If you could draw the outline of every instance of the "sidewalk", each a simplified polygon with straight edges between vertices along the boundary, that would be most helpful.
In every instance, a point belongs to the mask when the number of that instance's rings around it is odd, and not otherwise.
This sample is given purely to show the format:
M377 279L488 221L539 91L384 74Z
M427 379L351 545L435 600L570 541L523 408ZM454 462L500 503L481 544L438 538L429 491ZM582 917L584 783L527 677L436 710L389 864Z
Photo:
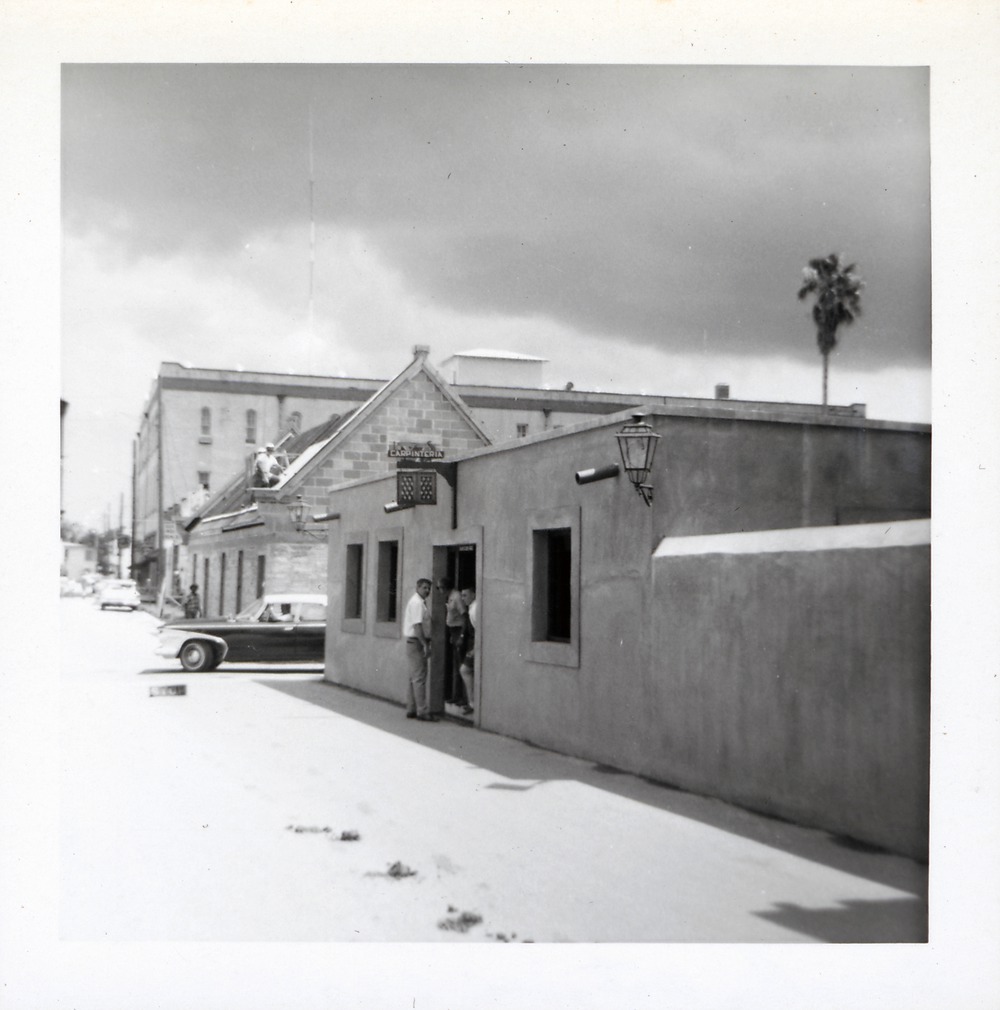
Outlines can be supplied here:
M864 851L819 832L784 823L447 720L429 724L405 719L402 707L323 682L319 674L230 667L213 674L188 674L151 654L150 617L134 614L134 643L123 642L124 625L81 612L81 620L115 630L120 650L139 658L122 660L95 641L73 674L72 704L63 711L62 934L64 939L138 940L645 941L747 942L918 941L926 936L926 867L894 855ZM184 696L150 696L150 687L185 686Z
M750 863L772 867L779 876L810 878L809 862L817 878L831 872L875 884L869 896L839 901L832 907L811 910L787 901L751 914L804 935L796 937L849 942L897 942L926 940L926 865L857 842L754 813L714 799L671 788L616 769L566 756L475 728L464 720L445 717L439 724L429 726L404 720L402 710L394 704L319 680L261 681L274 690L380 730L402 737L499 777L484 788L519 793L550 788L574 789L604 815L616 810L661 829L664 847L651 857L659 864L670 854L694 860L689 871L699 877L714 860L706 853L684 851L683 835L719 846L733 857L732 870L741 871ZM609 853L648 882L648 872L628 855L631 845L643 848L622 823L616 839L613 824L608 838ZM700 900L708 904L720 885L717 880L708 885ZM575 842L582 861L586 859L586 833ZM882 887L900 892L885 900L874 898ZM738 918L748 913L748 909L732 909ZM722 905L729 904L725 894L718 895Z

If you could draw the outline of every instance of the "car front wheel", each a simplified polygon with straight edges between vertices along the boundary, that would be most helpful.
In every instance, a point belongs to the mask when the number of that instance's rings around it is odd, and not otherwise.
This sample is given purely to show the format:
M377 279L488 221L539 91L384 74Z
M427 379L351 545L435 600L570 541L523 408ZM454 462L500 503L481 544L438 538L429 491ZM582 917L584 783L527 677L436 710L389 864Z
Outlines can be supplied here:
M206 644L198 641L186 642L180 653L180 659L184 669L193 672L201 672L212 668L214 657L214 650Z

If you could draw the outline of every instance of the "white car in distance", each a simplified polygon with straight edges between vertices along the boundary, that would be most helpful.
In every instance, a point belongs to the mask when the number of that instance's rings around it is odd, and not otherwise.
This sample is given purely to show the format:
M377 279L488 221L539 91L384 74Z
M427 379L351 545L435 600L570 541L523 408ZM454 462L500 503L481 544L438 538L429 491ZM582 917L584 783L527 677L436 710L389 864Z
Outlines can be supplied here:
M98 599L99 606L102 611L110 607L133 610L140 609L141 601L135 582L131 580L110 580L101 589Z

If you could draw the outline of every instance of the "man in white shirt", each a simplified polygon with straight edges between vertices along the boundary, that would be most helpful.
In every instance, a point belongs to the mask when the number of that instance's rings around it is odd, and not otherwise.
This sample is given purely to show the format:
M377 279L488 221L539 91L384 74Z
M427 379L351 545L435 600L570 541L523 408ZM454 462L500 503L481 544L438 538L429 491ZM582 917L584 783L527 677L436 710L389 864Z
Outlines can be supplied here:
M278 484L284 469L275 454L275 447L273 443L268 443L259 450L255 460L255 485L263 487L272 487Z
M438 717L430 714L427 693L427 662L431 649L431 629L430 612L427 601L432 585L429 579L422 578L417 580L414 593L408 602L403 615L402 634L405 642L408 676L408 687L406 717L425 721L439 721Z

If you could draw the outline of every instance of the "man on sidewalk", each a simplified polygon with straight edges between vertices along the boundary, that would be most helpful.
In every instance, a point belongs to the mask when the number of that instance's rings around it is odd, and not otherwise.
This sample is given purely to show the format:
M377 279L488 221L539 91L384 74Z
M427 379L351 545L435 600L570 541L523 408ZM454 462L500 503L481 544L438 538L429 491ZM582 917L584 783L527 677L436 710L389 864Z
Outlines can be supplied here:
M417 580L414 593L406 605L403 618L402 633L405 643L408 679L407 690L407 718L415 718L422 721L438 721L438 717L430 714L427 687L427 664L431 649L431 629L430 612L427 601L432 585L430 579L422 578Z

